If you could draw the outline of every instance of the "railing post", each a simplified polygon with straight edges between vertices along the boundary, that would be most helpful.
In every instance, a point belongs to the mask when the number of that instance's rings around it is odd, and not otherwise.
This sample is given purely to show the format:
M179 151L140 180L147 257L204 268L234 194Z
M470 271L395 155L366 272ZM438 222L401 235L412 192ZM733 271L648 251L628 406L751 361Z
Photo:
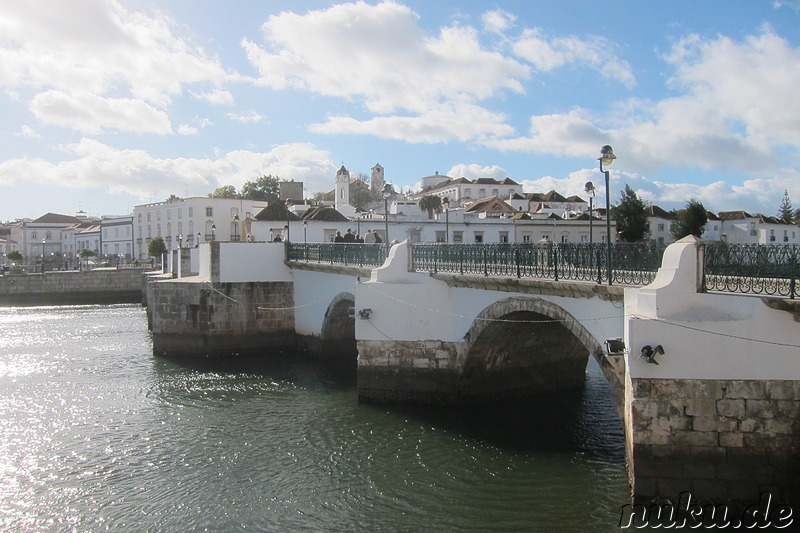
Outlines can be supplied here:
M597 282L598 284L602 284L602 267L600 261L600 257L601 251L598 247L597 254L597 262L596 260L598 274L597 278Z
M483 249L484 265L484 275L488 277L488 260L486 247L484 245Z
M794 299L796 295L796 278L798 274L797 269L797 259L796 248L793 249L792 258L790 272L790 298Z
M514 250L515 252L515 259L517 275L517 278L521 278L520 260L519 253L519 248L515 246Z
M460 268L460 272L463 276L464 272L463 252L464 250L463 245L459 246L459 256Z
M551 257L554 270L554 281L559 281L558 274L558 249L556 248L557 244L552 244L552 253Z

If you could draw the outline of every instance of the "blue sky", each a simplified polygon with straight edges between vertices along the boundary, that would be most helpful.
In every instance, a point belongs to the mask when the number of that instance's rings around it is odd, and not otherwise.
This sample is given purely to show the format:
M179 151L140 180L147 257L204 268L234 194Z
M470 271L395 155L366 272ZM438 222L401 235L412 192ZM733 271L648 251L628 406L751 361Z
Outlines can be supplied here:
M133 0L33 1L0 3L0 221L48 213L125 214L138 204L177 195L202 196L225 184L238 186L265 173L305 182L306 196L331 189L338 166L366 174L378 162L397 188L417 187L421 177L437 172L456 177L511 177L530 192L582 193L585 181L595 181L602 199L605 187L596 162L602 144L612 144L618 159L611 168L611 198L615 202L627 182L645 199L669 210L697 197L712 211L739 209L776 215L785 188L800 208L800 0L614 1L423 1L389 2Z

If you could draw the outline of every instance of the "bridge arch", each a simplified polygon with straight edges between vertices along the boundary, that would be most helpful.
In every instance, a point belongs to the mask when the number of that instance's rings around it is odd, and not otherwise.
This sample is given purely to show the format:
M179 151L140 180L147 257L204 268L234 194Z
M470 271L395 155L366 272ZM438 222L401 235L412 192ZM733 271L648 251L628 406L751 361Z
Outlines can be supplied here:
M495 302L481 311L476 317L464 338L459 355L462 379L462 389L484 397L504 397L530 395L578 388L583 387L588 356L602 354L602 348L586 327L561 306L540 298L532 297L512 297Z
M329 304L325 312L320 333L323 357L345 358L351 356L355 358L357 351L355 333L355 319L351 312L355 304L355 296L348 292L341 292L335 296Z

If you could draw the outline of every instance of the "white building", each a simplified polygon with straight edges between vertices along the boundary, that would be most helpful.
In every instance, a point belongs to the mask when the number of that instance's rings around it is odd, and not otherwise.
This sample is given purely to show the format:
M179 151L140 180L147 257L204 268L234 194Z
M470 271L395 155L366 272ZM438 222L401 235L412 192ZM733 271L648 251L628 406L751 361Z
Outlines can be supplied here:
M181 236L181 245L185 247L212 240L231 241L242 241L249 232L255 214L267 206L267 202L242 199L225 199L205 197L193 197L135 206L133 211L134 257L140 260L146 260L148 245L151 239L158 236L163 238L168 249L178 249L178 236ZM268 236L254 235L254 239L265 240Z
M777 218L758 214L753 215L741 210L720 212L719 217L721 222L720 233L720 241L732 244L800 244L800 232L798 226L786 223Z
M453 208L467 205L473 201L493 196L506 199L522 193L522 186L508 177L499 181L493 178L481 178L470 180L464 178L454 179L445 175L439 175L437 171L434 175L424 177L421 181L422 190L408 196L416 200L428 195L439 196L443 201L446 197Z
M133 258L134 240L133 233L133 215L126 216L110 216L102 217L100 223L100 246L102 256L109 258L129 259Z

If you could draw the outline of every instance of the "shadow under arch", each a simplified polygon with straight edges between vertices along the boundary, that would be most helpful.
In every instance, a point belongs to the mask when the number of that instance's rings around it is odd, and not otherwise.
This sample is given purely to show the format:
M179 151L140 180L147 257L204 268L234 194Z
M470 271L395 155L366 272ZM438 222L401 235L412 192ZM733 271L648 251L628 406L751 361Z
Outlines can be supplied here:
M588 356L602 354L602 348L586 327L563 308L544 299L532 297L511 297L491 304L478 314L464 338L459 355L461 369L461 390L468 394L484 398L498 398L517 397L580 389L584 386Z
M343 292L336 295L326 309L320 334L322 357L329 358L346 359L351 357L355 360L357 353L357 348L355 334L355 317L350 313L355 304L355 296L351 293Z

